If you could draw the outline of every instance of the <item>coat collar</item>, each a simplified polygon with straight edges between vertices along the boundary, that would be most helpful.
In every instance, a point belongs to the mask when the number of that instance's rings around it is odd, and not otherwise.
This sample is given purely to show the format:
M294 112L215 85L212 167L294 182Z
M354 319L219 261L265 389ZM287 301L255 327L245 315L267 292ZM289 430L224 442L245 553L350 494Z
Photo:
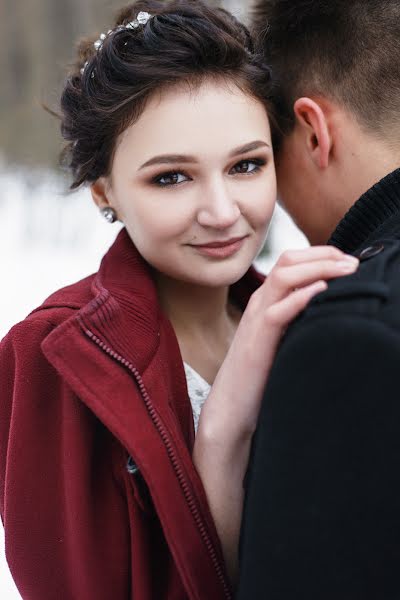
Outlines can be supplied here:
M149 267L134 246L127 232L123 229L103 259L99 271L95 276L57 292L44 303L44 308L72 306L81 297L82 303L80 309L55 329L43 342L42 347L48 359L59 371L65 379L107 426L113 412L119 424L112 429L115 435L126 445L127 437L122 431L126 420L125 405L121 403L118 416L115 412L119 403L110 397L104 382L100 385L99 368L103 351L89 340L97 339L110 356L119 357L119 363L132 365L138 374L143 375L151 389L156 381L166 385L166 391L152 394L158 409L169 419L172 406L181 431L187 447L191 448L194 440L193 421L180 349L171 324L162 311L158 302L155 284ZM263 281L263 276L251 268L240 281L231 287L231 293L235 302L244 309L251 295ZM82 391L88 383L86 373L91 373L90 385L97 390L88 401ZM91 295L87 290L91 285Z
M114 243L103 259L98 273L93 280L92 287L94 299L81 309L80 314L82 321L92 332L125 357L141 372L145 371L157 351L160 341L161 329L170 328L158 302L156 288L150 268L134 246L126 230L122 229ZM244 309L251 295L263 281L263 277L252 266L244 277L231 287L231 296L240 307Z
M340 222L327 243L333 245L348 253L354 253L363 246L368 245L380 237L387 235L400 234L400 168L396 170L386 176L366 192L350 209Z

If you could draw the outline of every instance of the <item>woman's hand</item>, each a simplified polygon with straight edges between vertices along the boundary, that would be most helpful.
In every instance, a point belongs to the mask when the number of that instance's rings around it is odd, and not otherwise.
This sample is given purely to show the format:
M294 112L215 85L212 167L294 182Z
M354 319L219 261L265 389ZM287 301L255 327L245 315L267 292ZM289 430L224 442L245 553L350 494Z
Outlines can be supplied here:
M261 287L253 294L243 315L230 348L213 384L210 394L202 410L193 453L193 459L202 480L221 541L228 570L234 583L237 563L237 549L243 501L243 480L248 461L251 438L256 426L261 400L270 369L280 340L288 325L307 305L312 298L327 287L327 280L352 273L357 269L359 261L331 246L284 252Z
M255 428L259 411L259 406L267 378L280 340L288 325L307 305L315 295L326 289L327 280L352 273L358 268L359 260L331 246L322 246L287 252L283 253L261 287L253 294L243 315L226 358L214 382L210 397L203 409L199 425L207 429L207 435L235 435L239 437L251 435Z

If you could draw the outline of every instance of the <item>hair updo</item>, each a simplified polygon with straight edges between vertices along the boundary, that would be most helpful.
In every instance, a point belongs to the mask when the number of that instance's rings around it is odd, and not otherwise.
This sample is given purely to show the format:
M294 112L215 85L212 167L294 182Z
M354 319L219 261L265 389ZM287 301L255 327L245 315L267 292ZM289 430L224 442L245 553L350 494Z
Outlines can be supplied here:
M113 30L103 39L99 51L94 46L95 38L86 38L78 44L78 58L67 79L61 97L61 133L67 144L61 153L60 162L73 176L71 191L110 174L118 136L139 118L148 100L157 90L179 83L199 84L207 77L230 79L244 92L261 101L270 115L271 75L268 67L254 50L251 38L246 28L225 10L211 7L201 0L139 0L118 11ZM152 16L147 23L136 28L117 28L134 21L140 12L149 12Z

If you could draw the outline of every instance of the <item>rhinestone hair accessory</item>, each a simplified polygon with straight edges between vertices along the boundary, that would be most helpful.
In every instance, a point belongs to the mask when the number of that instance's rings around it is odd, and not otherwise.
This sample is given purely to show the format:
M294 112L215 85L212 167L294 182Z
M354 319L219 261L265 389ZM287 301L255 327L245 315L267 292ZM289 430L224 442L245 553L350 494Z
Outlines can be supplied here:
M97 52L101 50L104 40L110 35L123 30L134 30L142 26L146 25L153 15L149 13L144 11L140 11L135 19L124 25L117 26L115 29L111 29L106 33L101 33L98 39L93 44L96 51ZM85 70L89 63L87 60L84 65L80 71L82 76L84 74ZM92 72L91 77L94 78L94 72Z

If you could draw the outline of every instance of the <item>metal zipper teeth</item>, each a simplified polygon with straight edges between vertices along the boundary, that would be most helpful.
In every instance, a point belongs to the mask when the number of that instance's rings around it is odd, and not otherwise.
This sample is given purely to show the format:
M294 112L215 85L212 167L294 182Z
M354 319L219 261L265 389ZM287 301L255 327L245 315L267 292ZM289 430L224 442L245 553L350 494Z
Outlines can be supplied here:
M129 370L134 376L150 416L161 436L162 440L166 447L167 452L177 476L190 510L206 546L220 581L223 587L225 595L228 600L232 599L231 593L226 581L212 542L207 531L185 478L167 433L156 412L142 380L141 376L137 369L127 360L110 348L88 329L85 330L86 335L98 346L106 353Z

